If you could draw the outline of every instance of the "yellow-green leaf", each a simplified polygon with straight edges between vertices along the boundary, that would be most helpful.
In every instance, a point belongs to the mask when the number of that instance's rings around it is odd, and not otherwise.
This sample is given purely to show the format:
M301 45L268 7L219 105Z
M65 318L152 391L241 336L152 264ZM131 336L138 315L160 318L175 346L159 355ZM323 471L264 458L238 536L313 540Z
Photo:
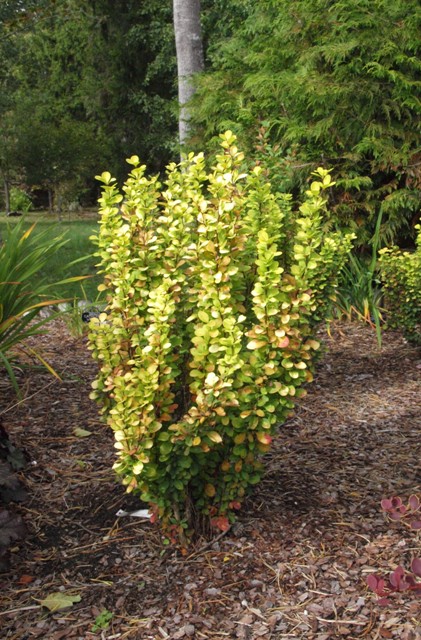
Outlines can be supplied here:
M61 592L56 592L51 594L44 599L40 601L40 605L48 609L52 612L60 610L69 607L73 606L74 603L80 602L81 598L80 595L72 595Z
M222 438L219 433L215 432L216 431L212 431L207 434L207 435L211 441L217 444L222 442Z
M247 348L251 350L259 349L260 348L266 346L267 343L264 341L255 340L251 340L247 345Z
M93 433L89 431L78 427L73 430L74 435L81 438L84 437L89 437Z

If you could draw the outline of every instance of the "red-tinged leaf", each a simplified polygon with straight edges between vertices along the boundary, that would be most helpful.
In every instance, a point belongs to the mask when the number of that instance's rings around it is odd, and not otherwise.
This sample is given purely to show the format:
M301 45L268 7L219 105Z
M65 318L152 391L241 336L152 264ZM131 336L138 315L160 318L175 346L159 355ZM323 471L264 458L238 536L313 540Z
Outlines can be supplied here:
M272 440L272 437L268 434L264 432L259 432L255 434L257 439L261 444L267 445L271 444Z
M19 578L18 583L24 585L31 583L34 579L34 577L29 575L23 575Z
M379 580L377 576L373 574L371 574L367 576L366 580L367 584L371 590L372 589L375 592L377 592L378 584Z
M408 510L406 506L405 505L401 505L398 509L402 514L405 514Z
M411 585L407 578L405 577L404 579L400 580L398 587L398 590L401 592L405 591L410 589Z
M233 501L229 503L229 507L232 509L236 510L240 510L241 508L241 503L237 501Z
M411 565L411 569L414 574L419 577L421 577L421 558L416 557L416 558L413 559Z
M393 511L388 514L390 519L396 521L400 520L402 518L402 514L400 512L396 511Z
M408 588L412 589L417 584L414 577L411 575L406 575L405 580L405 581L408 585Z
M390 574L389 578L391 585L396 588L400 589L400 583L403 579L405 575L405 571L400 565Z
M380 606L387 606L391 604L391 603L390 599L384 597L377 600L377 604Z
M378 581L377 589L376 591L377 595L382 596L386 594L385 588L386 584L385 580L380 578Z
M409 499L409 504L410 508L414 511L417 511L420 507L420 501L417 495L411 495Z
M211 521L211 525L215 528L219 529L219 530L224 532L229 530L230 526L228 519L229 518L223 517L225 516L222 516L214 518Z
M383 499L381 502L381 506L384 511L388 511L392 509L392 501L389 499Z
M420 530L421 528L421 521L413 521L410 526L411 526L412 529L416 530Z
M393 497L392 496L391 501L392 508L396 509L400 507L402 505L402 501L400 497Z

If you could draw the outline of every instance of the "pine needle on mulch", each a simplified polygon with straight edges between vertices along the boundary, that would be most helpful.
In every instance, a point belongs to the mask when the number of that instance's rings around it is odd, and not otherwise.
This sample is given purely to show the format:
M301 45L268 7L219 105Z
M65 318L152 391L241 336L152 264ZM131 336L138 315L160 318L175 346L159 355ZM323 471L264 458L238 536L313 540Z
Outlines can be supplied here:
M20 375L26 401L17 403L6 377L0 377L0 418L14 444L23 447L30 460L21 475L29 496L25 502L11 507L22 516L30 533L13 547L10 571L0 575L0 627L2 640L60 640L119 639L160 640L289 639L324 640L346 638L417 640L421 638L421 599L413 592L392 595L391 604L381 607L364 582L369 573L386 575L399 564L409 569L411 558L421 553L419 533L386 519L379 506L382 497L421 495L421 363L419 351L405 343L397 333L385 333L380 351L373 331L361 325L337 325L326 339L327 351L306 397L300 402L294 418L281 427L275 446L266 458L266 476L241 511L238 524L210 544L202 541L185 558L163 544L158 531L147 520L115 516L119 508L130 512L142 506L117 483L111 470L114 454L112 434L98 421L96 406L87 398L96 370L83 339L74 339L60 322L54 322L47 336L37 337L37 347L63 377L60 383L41 370ZM69 607L52 612L41 603L54 593L68 597Z

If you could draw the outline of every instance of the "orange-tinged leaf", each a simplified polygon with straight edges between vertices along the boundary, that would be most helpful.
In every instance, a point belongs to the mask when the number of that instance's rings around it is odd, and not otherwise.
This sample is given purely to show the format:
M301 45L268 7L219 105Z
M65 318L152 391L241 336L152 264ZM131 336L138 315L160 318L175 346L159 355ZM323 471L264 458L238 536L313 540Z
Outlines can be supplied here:
M268 434L264 432L258 432L257 434L256 432L256 437L259 442L264 445L270 445L272 441L272 437Z
M23 585L31 583L34 579L34 577L29 575L24 574L19 578L18 583Z
M209 497L214 497L216 493L216 491L215 486L209 483L205 485L205 490L204 488L205 494Z
M235 436L234 439L235 444L241 444L245 441L246 437L246 434L244 433L240 433Z
M211 519L211 525L219 530L224 532L229 530L230 526L229 522L227 517L221 516L214 518Z
M229 471L231 465L230 464L228 461L224 461L221 465L221 470L224 471Z
M241 459L240 461L237 461L234 468L236 473L238 473L242 470L242 466L243 466Z
M267 342L266 341L258 340L252 340L247 344L247 348L251 350L255 350L265 346L267 345Z
M270 449L270 445L266 445L259 443L258 442L257 448L260 453L265 453L269 451Z

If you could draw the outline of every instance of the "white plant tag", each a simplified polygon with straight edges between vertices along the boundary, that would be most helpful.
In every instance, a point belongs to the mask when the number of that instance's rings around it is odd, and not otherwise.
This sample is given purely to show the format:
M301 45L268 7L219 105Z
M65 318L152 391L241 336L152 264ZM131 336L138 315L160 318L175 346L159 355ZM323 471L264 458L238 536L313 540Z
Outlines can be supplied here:
M137 510L133 512L128 512L121 509L116 513L117 518L118 517L129 516L143 518L150 519L151 515L147 509L143 509Z

